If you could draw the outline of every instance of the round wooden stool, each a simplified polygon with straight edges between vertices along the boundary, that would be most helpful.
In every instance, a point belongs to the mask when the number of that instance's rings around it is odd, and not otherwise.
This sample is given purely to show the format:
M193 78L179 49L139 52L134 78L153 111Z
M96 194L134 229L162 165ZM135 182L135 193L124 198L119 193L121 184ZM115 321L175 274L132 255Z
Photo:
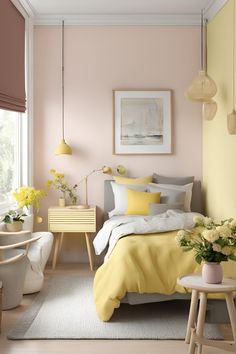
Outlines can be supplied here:
M186 343L190 343L189 350L189 354L194 354L197 345L197 354L201 354L202 350L202 345L210 346L230 351L236 353L236 314L234 302L233 293L236 289L236 279L232 279L224 278L222 284L208 284L203 281L201 274L191 274L177 279L177 283L185 288L192 289L191 301L185 341ZM207 293L223 293L225 297L229 316L233 335L233 342L212 340L205 339L203 335L207 301ZM197 314L198 300L200 297L200 301L198 315ZM197 324L195 327L195 321L197 315L197 318Z

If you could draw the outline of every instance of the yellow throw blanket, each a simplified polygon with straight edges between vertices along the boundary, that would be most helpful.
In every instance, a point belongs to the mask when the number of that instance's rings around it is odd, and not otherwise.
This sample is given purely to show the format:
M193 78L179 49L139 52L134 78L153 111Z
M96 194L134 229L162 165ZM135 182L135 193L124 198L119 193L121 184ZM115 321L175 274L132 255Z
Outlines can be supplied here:
M142 235L132 235L121 238L118 242L109 259L97 270L94 281L94 299L98 316L102 321L108 321L111 317L115 309L120 306L120 302L127 292L146 293L172 294L176 292L183 293L187 292L184 288L176 284L176 279L184 275L195 272L201 272L201 267L194 261L194 252L184 252L176 243L175 238L177 231L156 234ZM236 262L223 262L224 276L231 277L236 277Z

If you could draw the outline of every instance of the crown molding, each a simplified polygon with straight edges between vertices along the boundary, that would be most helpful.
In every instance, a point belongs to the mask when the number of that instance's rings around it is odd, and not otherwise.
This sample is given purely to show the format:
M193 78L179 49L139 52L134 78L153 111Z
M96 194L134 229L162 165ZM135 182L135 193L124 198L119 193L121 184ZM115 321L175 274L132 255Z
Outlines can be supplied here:
M18 2L24 9L28 15L32 20L34 25L60 25L63 18L67 26L68 25L102 25L122 25L144 25L148 26L157 25L177 25L181 26L200 25L200 18L199 14L54 14L41 14L36 11L28 0L10 0L14 3ZM204 17L208 19L208 21L212 20L217 13L218 13L228 0L211 0L209 6L204 11Z
M170 14L129 14L103 14L89 15L85 14L77 15L39 15L34 18L34 25L56 25L61 24L62 17L67 25L199 25L199 15L191 14L182 15Z
M207 18L208 21L211 21L216 15L224 6L227 2L229 0L213 0L210 4L205 10L204 13L204 17Z
M28 0L17 0L25 10L30 18L34 19L37 15L35 10L29 2Z

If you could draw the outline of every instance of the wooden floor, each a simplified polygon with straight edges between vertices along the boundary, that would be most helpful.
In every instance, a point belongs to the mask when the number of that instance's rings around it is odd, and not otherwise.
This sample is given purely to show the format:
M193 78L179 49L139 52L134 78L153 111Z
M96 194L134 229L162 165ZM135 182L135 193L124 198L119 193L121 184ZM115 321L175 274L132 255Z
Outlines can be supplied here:
M32 302L35 295L25 295L20 306L15 309L6 311L3 312L2 325L2 332L0 336L0 354L49 354L96 354L100 353L105 354L133 354L187 354L188 350L188 346L183 341L175 340L91 340L31 340L13 341L6 338L8 332L26 309L29 307ZM46 281L51 275L60 277L61 276L69 273L74 274L83 272L85 274L90 273L88 265L77 265L63 266L59 266L53 273L50 269L46 270ZM226 351L204 347L203 350L203 354L226 354ZM221 326L227 337L228 330L227 326Z

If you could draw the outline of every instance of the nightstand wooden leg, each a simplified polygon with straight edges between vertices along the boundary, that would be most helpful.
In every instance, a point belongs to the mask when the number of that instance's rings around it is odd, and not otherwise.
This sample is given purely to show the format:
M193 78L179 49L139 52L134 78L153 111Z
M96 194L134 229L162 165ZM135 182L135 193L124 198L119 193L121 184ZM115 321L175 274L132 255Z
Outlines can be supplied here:
M60 241L59 239L59 235L57 234L55 237L55 242L54 251L52 265L52 269L54 270L56 266L58 254Z
M64 232L61 232L59 244L59 254L61 252L63 240L64 238Z
M187 326L187 330L186 334L185 343L189 344L190 343L191 329L191 328L195 328L196 315L197 311L198 299L198 291L194 289L192 291L190 308L188 322Z
M233 294L232 292L228 292L230 293L225 293L226 301L228 312L230 319L231 326L233 334L234 342L235 345L236 341L236 313Z
M203 292L200 292L200 303L197 322L196 334L200 340L203 339L203 335L205 320L206 309L207 301L207 293ZM198 343L197 354L201 354L202 350L202 344L200 343Z
M89 258L90 270L93 270L93 264L92 253L91 248L90 241L88 233L85 233L86 242L88 255Z

